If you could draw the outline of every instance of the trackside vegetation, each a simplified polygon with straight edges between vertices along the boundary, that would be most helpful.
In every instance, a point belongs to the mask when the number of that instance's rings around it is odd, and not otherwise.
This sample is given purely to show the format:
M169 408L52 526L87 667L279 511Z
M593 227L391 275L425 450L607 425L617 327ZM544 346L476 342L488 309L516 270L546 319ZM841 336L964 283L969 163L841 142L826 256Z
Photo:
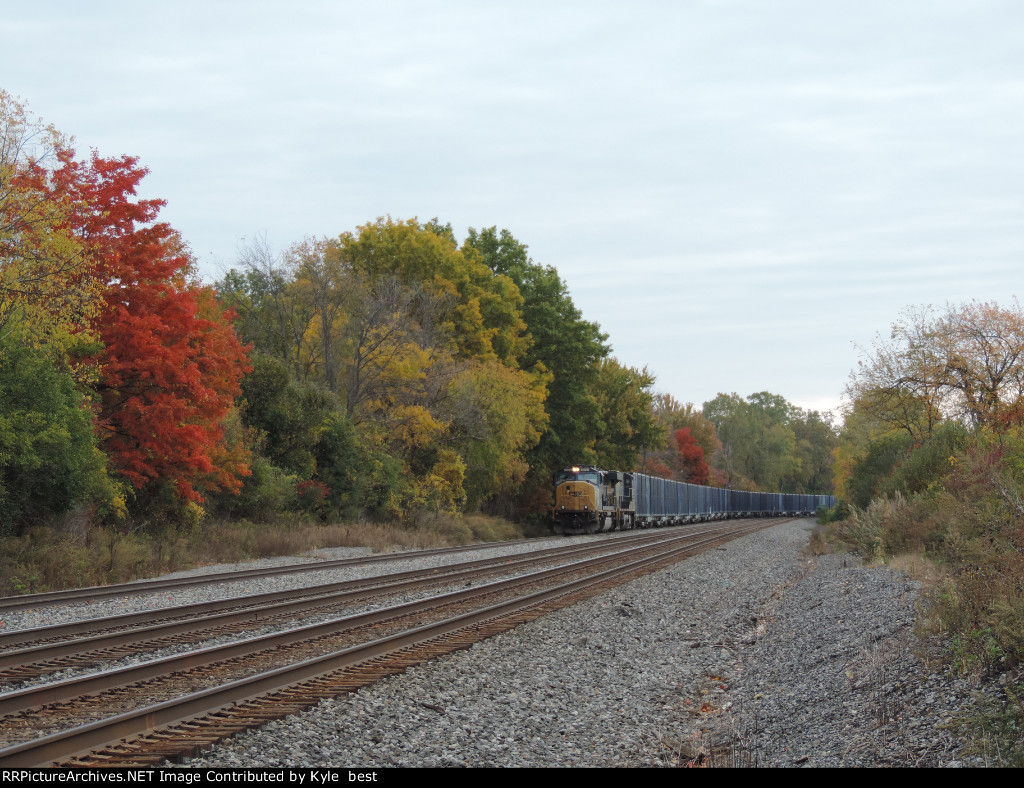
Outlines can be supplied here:
M997 748L1008 763L1024 764L1023 716L1019 668L1024 657L1024 328L1024 314L1016 301L1008 306L977 302L906 310L887 339L878 338L851 377L847 391L849 406L835 453L836 489L848 506L827 515L832 535L868 560L917 567L928 587L919 622L923 632L947 632L951 644L946 654L948 669L985 677L1000 677L1005 695L1001 708L989 709L971 723L988 746Z

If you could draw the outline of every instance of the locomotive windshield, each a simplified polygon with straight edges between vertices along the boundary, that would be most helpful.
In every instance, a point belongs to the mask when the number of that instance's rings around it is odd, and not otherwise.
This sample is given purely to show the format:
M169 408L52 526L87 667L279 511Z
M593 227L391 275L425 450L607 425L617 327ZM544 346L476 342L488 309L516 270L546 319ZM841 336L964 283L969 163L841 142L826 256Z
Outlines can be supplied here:
M555 480L556 485L569 481L583 481L598 484L600 480L598 472L594 471L572 471L567 470L556 473Z

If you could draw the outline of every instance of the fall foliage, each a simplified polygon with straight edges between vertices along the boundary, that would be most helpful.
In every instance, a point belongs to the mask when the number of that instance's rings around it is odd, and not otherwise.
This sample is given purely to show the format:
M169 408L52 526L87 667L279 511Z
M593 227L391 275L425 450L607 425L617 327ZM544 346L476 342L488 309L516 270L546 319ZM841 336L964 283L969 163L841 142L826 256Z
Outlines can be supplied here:
M36 120L24 105L0 89L0 331L4 331L16 320L21 338L37 346L47 345L62 349L76 341L74 335L81 335L90 319L94 319L102 284L90 275L90 260L83 246L79 218L83 209L75 192L67 182L68 171L76 167L69 141L53 127Z
M248 469L245 451L224 445L222 423L231 408L247 365L245 353L213 291L197 282L185 244L170 226L155 222L162 202L136 199L137 186L146 173L133 157L103 158L97 152L81 161L61 134L33 119L24 107L5 93L0 94L0 141L0 314L3 330L36 347L72 377L82 401L91 403L95 444L108 461L88 465L95 470L92 490L100 490L115 510L123 496L101 480L108 472L141 496L170 483L184 500L202 501L202 490L237 490ZM78 501L62 501L57 511Z
M243 246L235 267L212 288L199 281L186 241L159 216L164 202L137 196L147 171L133 156L77 156L68 139L0 92L0 341L0 378L15 397L27 369L51 365L49 405L34 420L50 426L33 432L28 422L0 412L21 436L0 446L0 500L13 500L24 468L37 467L49 427L69 433L66 451L82 460L63 493L53 478L52 509L37 503L14 506L6 527L14 530L82 504L106 522L190 522L206 513L270 520L295 511L320 518L372 516L413 522L428 513L475 511L541 517L550 503L550 477L556 469L581 462L617 469L642 469L698 483L721 482L744 440L720 441L720 433L738 434L733 427L653 390L654 375L616 360L598 323L584 319L555 268L531 260L527 247L506 230L469 228L463 241L442 221L383 217L335 235L301 240L280 251L259 237ZM787 445L793 468L801 465L800 438L789 410L785 427L765 427Z
M131 156L109 161L94 154L89 162L68 162L57 178L85 209L75 217L75 228L90 262L90 275L105 284L94 326L103 349L84 360L95 367L100 445L110 457L115 470L140 491L155 482L172 481L181 497L201 503L200 487L237 490L247 469L243 458L218 467L214 462L223 433L221 424L239 391L240 376L248 369L245 353L211 290L191 278L191 260L178 234L165 223L153 223L161 203L132 199L145 172Z
M516 494L529 468L523 454L537 443L547 422L543 406L549 376L542 370L522 370L518 360L529 343L520 311L523 300L512 280L489 271L474 248L459 249L449 229L435 222L395 221L389 217L332 239L308 239L277 258L259 246L244 251L241 270L229 272L221 284L221 293L240 313L239 327L261 352L287 363L304 385L322 388L338 399L339 414L321 417L345 423L357 455L387 457L391 462L370 462L362 484L378 492L356 491L349 482L329 496L337 506L374 499L380 502L379 514L404 516L420 508L442 510L476 508L495 496ZM279 427L258 416L259 391L247 385L243 419L264 433L267 447L285 440ZM316 478L335 476L335 463L327 456L305 470Z
M866 505L874 496L899 490L913 492L925 482L923 459L930 451L952 457L968 432L993 436L998 442L1021 427L1024 408L1024 314L1016 300L1008 306L976 301L942 307L910 307L894 322L888 338L878 337L863 355L846 388L848 403L845 425L836 451L837 489L855 503ZM932 470L952 470L948 461L944 466L925 463Z
M886 337L878 336L849 378L844 425L834 452L837 491L848 505L834 513L834 533L852 549L873 560L886 561L895 556L933 562L941 569L939 586L927 611L930 624L945 628L950 637L953 669L997 674L1024 658L1024 604L1020 601L1024 579L1024 505L1024 431L1020 417L1024 411L1024 315L1015 299L1008 305L974 301L940 307L910 307L901 314ZM1020 704L1014 699L1015 715L1020 720Z
M674 438L677 446L680 463L679 472L682 477L682 481L700 485L707 485L710 478L710 469L704 458L704 452L701 446L691 434L689 428L683 427L676 432Z
M1024 393L1024 313L1015 300L1009 308L986 302L973 302L957 305L947 304L944 309L910 308L894 323L888 340L877 336L872 348L865 352L847 387L847 397L875 417L919 440L929 434L939 421L949 417L970 425L998 430L1021 422L1021 398Z

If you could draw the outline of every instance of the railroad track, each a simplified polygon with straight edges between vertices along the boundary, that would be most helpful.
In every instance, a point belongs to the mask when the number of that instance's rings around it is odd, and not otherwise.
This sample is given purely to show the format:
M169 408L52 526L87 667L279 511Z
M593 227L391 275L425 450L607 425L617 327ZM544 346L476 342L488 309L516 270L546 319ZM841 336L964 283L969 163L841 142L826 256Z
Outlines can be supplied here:
M486 637L712 546L777 523L761 521L732 523L623 547L611 554L586 557L505 580L222 646L0 696L0 743L10 743L0 750L0 766L43 765L145 765L188 753L257 723L286 715L429 658L460 648ZM115 743L130 736L131 742Z
M653 543L672 537L670 532L642 533L620 538L567 546L553 547L522 554L485 559L264 594L95 619L0 634L0 686L13 685L60 671L88 668L182 644L193 644L245 631L278 629L301 617L330 615L357 605L375 604L400 593L408 594L447 585L461 585L579 556L619 550L625 545Z
M342 559L295 563L282 566L220 572L157 580L144 580L101 586L28 594L11 597L0 597L0 614L58 604L78 604L113 598L141 595L184 587L194 587L242 580L309 572L316 572L366 564L420 559L425 557L463 553L494 548L502 543L486 543L475 545L399 552ZM564 537L544 537L533 542L557 542Z

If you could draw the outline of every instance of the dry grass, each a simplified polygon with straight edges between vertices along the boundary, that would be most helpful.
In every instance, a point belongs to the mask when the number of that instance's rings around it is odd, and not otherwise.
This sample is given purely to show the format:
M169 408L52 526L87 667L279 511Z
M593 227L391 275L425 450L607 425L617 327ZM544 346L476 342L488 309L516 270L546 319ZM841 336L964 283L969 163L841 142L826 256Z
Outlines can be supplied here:
M833 551L828 538L828 530L827 526L818 524L814 527L811 532L808 544L804 549L806 553L812 556L818 556L830 553Z
M745 746L740 737L715 734L707 730L695 731L689 738L683 740L666 738L660 742L663 753L663 758L667 765L679 768L756 768L758 764L758 755Z
M986 766L1024 768L1024 699L1020 694L1022 687L1005 686L1002 698L991 698L975 713L955 725L966 735L972 738L972 752L983 757Z
M906 552L891 557L887 562L887 566L897 571L902 571L923 585L926 590L933 590L939 587L947 578L948 574L944 569L929 558L920 553Z
M0 544L0 595L4 596L127 581L184 569L277 556L306 554L321 547L368 547L374 552L386 552L398 549L423 549L491 541L522 539L531 534L512 522L482 515L428 517L411 524L363 522L326 524L306 522L290 522L277 525L215 521L206 522L186 532L168 531L158 536L110 529L38 528L21 537L5 539Z

